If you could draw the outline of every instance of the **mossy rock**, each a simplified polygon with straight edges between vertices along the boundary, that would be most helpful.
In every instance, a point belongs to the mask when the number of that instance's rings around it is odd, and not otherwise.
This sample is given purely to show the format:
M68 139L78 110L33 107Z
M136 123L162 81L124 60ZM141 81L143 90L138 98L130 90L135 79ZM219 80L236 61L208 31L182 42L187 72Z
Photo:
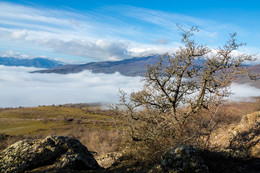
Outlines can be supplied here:
M63 136L49 136L42 140L24 140L17 142L6 149L0 153L0 173L13 172L23 172L31 170L40 167L48 167L48 169L60 169L83 170L95 170L101 168L96 161L93 156L84 145L81 144L78 140L71 138Z

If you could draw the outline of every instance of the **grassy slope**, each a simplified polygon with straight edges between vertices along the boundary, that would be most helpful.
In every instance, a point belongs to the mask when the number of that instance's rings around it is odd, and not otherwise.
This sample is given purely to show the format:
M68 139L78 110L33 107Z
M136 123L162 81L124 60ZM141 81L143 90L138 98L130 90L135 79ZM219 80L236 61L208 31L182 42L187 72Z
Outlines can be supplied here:
M8 109L0 109L0 139L0 150L4 149L4 148L20 139L29 138L33 138L44 137L48 135L65 135L77 138L90 149L100 152L108 152L103 150L114 150L112 144L105 144L112 147L111 148L107 147L102 149L101 145L105 142L105 137L111 137L113 143L113 138L117 137L117 132L115 132L115 125L123 123L114 119L110 112L102 112L88 111L88 108L57 107L51 106L43 106L41 107L24 108ZM99 144L95 144L96 141Z
M56 107L48 106L43 107L23 108L16 109L4 110L0 111L0 133L4 133L10 135L38 134L40 129L48 131L53 128L56 128L60 126L66 127L67 126L79 126L79 124L83 126L90 125L89 121L96 121L100 124L104 123L104 121L112 119L112 117L105 115L90 114L82 110L76 108ZM81 123L73 123L73 121L81 121ZM72 118L73 120L68 121Z

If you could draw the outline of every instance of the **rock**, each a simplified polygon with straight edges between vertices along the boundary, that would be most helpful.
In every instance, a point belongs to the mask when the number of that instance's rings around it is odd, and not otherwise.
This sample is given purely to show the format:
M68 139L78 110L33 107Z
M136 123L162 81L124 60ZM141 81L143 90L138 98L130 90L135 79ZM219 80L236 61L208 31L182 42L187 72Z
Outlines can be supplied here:
M254 112L254 113L243 116L240 122L236 124L230 124L229 126L222 128L220 128L214 131L213 132L211 136L210 142L214 148L214 146L216 146L222 149L229 148L232 144L234 149L234 145L236 145L238 149L242 147L247 147L246 149L248 153L251 157L260 158L260 112Z
M160 165L156 165L153 169L148 172L152 173L154 172L183 173L190 173L194 172L205 173L209 172L208 167L205 163L203 159L200 155L200 150L199 150L193 146L187 145L178 145L172 149L165 154L163 155L162 160Z
M37 168L42 167L48 166L48 169L60 169L83 170L93 170L101 168L96 161L93 156L84 145L83 145L77 140L72 138L61 136L49 136L42 140L30 140L28 139L17 142L6 149L0 153L0 173L15 172L23 172Z
M164 171L161 165L160 164L156 164L155 167L154 165L152 169L147 172L149 173L164 173ZM168 172L169 172L169 171L168 170Z
M104 168L107 168L111 166L116 160L122 156L122 153L116 152L112 152L110 153L104 154L95 156L95 158L99 164L100 165Z

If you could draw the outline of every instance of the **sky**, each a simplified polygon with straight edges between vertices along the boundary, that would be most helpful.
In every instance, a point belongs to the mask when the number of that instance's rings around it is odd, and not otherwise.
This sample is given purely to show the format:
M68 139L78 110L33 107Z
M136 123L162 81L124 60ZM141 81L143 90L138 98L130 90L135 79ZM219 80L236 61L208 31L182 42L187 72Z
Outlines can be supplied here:
M195 39L200 43L207 44L212 48L216 48L224 44L229 37L230 33L238 32L238 41L248 44L239 50L246 53L256 53L260 52L259 44L260 36L260 24L259 20L260 14L260 1L256 0L231 0L227 1L221 0L188 0L184 1L166 0L154 1L148 0L79 0L75 1L67 0L39 0L35 1L25 0L0 0L0 54L11 54L21 55L21 57L47 57L63 61L69 63L83 63L95 61L119 60L136 56L143 56L160 53L173 52L181 45L180 40L180 32L176 26L177 23L185 28L189 28L193 26L199 26L200 32L195 35Z
M198 26L200 30L194 37L198 43L206 44L212 49L217 48L226 42L230 33L238 32L238 42L248 43L238 51L251 54L260 53L259 41L260 37L260 1L256 0L191 0L179 1L171 0L162 0L158 1L146 0L37 0L0 0L0 56L22 58L44 57L57 60L66 63L82 63L112 60L120 60L133 57L139 57L154 54L172 53L181 45L179 32L176 23L187 29L193 26ZM0 65L0 107L8 107L31 106L73 103L89 103L98 102L109 103L118 101L118 94L119 88L129 93L140 89L143 84L140 77L127 77L118 73L110 74L94 74L89 71L73 74L45 74L31 73L36 68L20 67L9 67ZM231 88L235 93L231 99L236 100L250 96L260 96L260 89L245 84L241 85L232 84ZM260 63L259 54L257 62Z

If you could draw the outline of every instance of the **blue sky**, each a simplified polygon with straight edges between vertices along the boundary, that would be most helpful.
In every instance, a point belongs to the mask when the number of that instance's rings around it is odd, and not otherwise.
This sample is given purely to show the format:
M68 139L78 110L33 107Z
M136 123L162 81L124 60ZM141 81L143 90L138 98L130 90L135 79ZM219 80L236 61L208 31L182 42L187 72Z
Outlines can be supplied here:
M186 27L199 26L200 31L195 37L199 42L208 44L212 48L217 47L224 44L230 33L237 32L239 41L248 43L239 51L249 53L259 53L260 27L259 16L260 18L260 2L256 0L228 0L230 1L216 0L179 1L169 0L152 1L144 0L78 0L77 1L65 0L39 0L35 1L25 0L16 0L10 1L4 0L0 2L0 53L5 56L30 57L44 56L57 59L68 62L84 62L110 60L116 60L138 56L143 56L155 53L173 52L180 44L179 32L176 26L177 23Z

